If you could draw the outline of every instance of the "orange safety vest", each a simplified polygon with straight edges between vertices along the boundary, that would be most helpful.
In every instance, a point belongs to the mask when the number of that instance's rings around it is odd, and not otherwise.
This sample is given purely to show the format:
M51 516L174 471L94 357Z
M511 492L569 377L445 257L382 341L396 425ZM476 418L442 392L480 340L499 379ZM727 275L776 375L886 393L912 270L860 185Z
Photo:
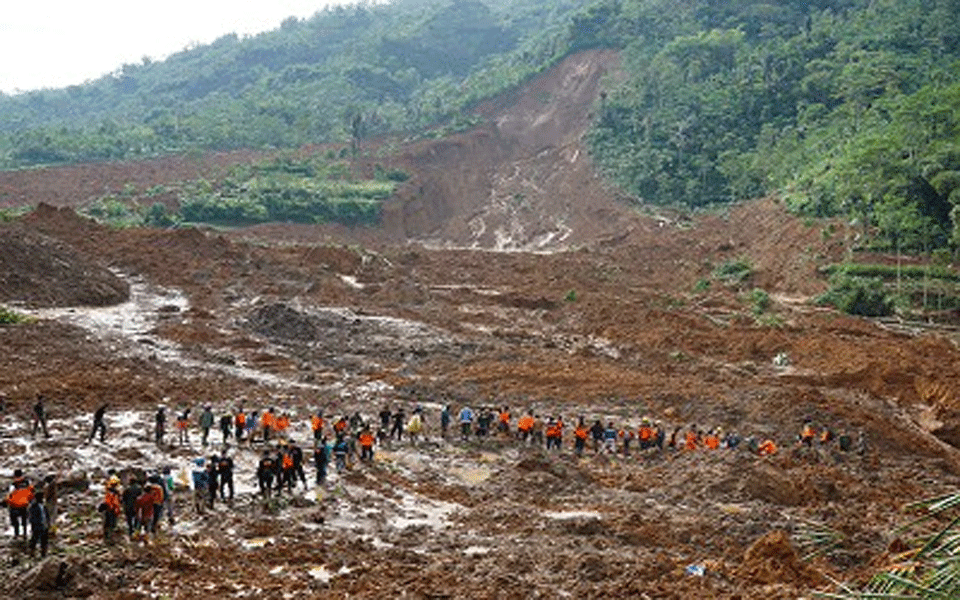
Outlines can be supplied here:
M716 436L711 434L706 436L704 440L706 446L710 449L718 449L720 444L719 438Z
M801 439L810 439L812 440L815 436L815 432L812 426L806 425L803 429L801 433Z
M575 436L580 439L585 440L589 437L589 432L587 428L580 426L575 429Z
M532 416L527 415L522 417L518 421L518 429L521 431L528 432L532 429L534 424L534 420Z
M246 422L246 418L245 413L241 412L236 415L235 420L235 424L238 426L244 426Z
M21 488L17 488L11 491L7 498L7 503L10 508L26 508L34 496L34 491L32 486L29 486Z
M685 439L685 449L690 450L695 450L697 447L697 434L691 431L686 434Z
M767 456L775 454L777 450L776 444L771 440L768 439L759 445L758 451L760 456Z
M121 503L119 494L113 491L108 490L105 495L104 502L109 510L118 516L121 512Z
M362 447L372 447L374 440L374 436L369 432L364 432L359 435L359 442Z
M186 430L188 427L188 421L185 419L181 419L177 418L176 425L178 429L182 430Z
M648 426L643 426L639 427L638 436L641 441L647 441L651 439L653 433L652 429Z
M282 467L285 471L293 468L294 464L292 457L289 453L284 453L282 457Z
M504 412L500 413L499 418L500 422L506 425L508 425L510 420L510 416L509 412Z
M346 429L347 425L347 424L346 420L342 419L340 419L334 426L334 428L337 433L341 433Z
M279 431L284 431L288 428L290 423L289 418L285 413L276 419L276 429Z
M324 423L323 419L317 415L313 415L311 421L312 430L315 431L322 430Z
M268 411L263 414L261 418L261 425L265 428L274 428L275 420L273 414Z

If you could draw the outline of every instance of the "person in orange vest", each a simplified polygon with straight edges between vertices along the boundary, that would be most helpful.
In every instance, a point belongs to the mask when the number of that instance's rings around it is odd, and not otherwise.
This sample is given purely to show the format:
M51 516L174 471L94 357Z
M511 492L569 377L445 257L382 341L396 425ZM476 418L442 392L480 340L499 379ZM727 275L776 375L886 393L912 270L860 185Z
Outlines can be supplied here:
M583 417L582 416L579 420L574 432L574 447L576 456L581 457L585 448L586 442L590 434L588 429L585 424Z
M504 406L500 412L498 416L498 431L505 436L509 436L510 430L510 420L511 416L509 411L509 407Z
M374 455L373 451L374 437L368 425L358 434L358 440L361 447L361 451L360 460L365 462L373 460Z
M109 478L107 482L105 494L103 502L99 505L98 510L104 514L103 530L104 540L107 544L112 544L118 518L121 513L121 503L119 490L120 482L119 478L114 475Z
M345 435L348 425L348 421L345 415L341 417L334 425L334 431L337 436Z
M320 409L311 417L311 426L313 433L314 445L320 442L323 436L323 429L325 424L322 412Z
M758 453L761 457L774 455L777 451L777 446L772 440L768 438L763 441L758 447Z
M290 419L287 413L281 413L275 421L275 428L279 439L285 439L290 425Z
M816 430L812 423L811 419L807 418L804 422L799 438L799 442L804 445L811 447L816 436Z
M520 440L525 443L528 442L531 435L534 424L534 417L532 412L529 413L519 418L517 423Z
M20 468L14 471L13 486L3 502L8 508L11 523L14 529L14 538L19 537L22 526L24 540L27 538L28 507L34 496L34 489L25 476Z
M279 476L277 480L277 485L275 491L280 494L284 485L287 486L288 493L292 494L294 479L294 468L295 466L292 454L289 449L289 445L286 444L278 450L277 457L277 463L280 468Z
M179 445L189 444L189 423L188 418L191 409L188 406L184 411L177 416L176 425L178 432L178 437Z
M263 441L265 444L269 441L270 431L275 427L275 420L274 413L275 409L271 408L264 411L261 417L261 425L263 433Z
M715 431L710 431L703 437L704 444L707 449L714 450L718 449L720 446L720 439Z
M641 451L645 451L653 445L654 430L651 426L648 418L644 417L638 430L638 435L637 433L639 447Z
M246 415L242 406L241 406L234 417L235 433L235 440L238 445L242 442L245 429L246 429Z
M561 431L556 422L553 418L549 418L546 428L546 449L548 450L555 446L558 450L560 449Z
M691 428L686 432L685 439L684 450L696 450L698 446L699 436L695 427L691 426Z

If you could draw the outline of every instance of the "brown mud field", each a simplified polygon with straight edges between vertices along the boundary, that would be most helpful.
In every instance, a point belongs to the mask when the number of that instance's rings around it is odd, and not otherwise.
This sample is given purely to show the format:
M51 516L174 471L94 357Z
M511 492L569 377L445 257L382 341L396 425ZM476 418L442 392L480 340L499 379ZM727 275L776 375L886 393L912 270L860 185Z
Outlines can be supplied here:
M956 490L960 468L960 357L951 330L850 318L809 302L827 286L816 268L844 258L848 239L842 224L803 223L770 198L692 216L632 206L595 174L580 140L603 82L615 68L616 56L597 52L575 55L512 96L479 108L486 124L451 138L402 145L388 159L414 175L386 206L381 228L272 225L231 231L112 229L78 216L71 207L130 184L138 189L215 173L228 162L261 158L256 152L0 173L0 202L38 208L0 229L0 302L32 315L25 323L0 326L0 391L7 400L0 427L0 468L5 478L21 467L33 479L60 473L59 514L48 558L33 558L4 530L0 596L29 598L349 598L799 598L834 589L833 581L864 582L905 545L891 531L911 518L902 509L910 501ZM255 466L263 444L228 448L237 465L235 501L195 514L186 487L193 458L223 452L218 430L207 447L200 445L196 417L205 404L217 414L274 407L293 416L292 437L311 453L310 414L360 415L376 423L382 407L425 410L425 439L380 444L373 463L357 463L317 487L308 458L308 486L265 503L256 493ZM154 470L170 465L177 479L176 520L148 543L126 538L104 545L98 507L107 470ZM776 441L778 453L762 458L746 449L656 450L574 455L573 430L578 417L636 431L644 417L662 422L667 434L694 426ZM550 451L506 435L441 438L438 414L446 406L511 407L512 423L524 412L564 417L563 446ZM158 405L166 406L171 430L174 412L192 406L190 444L153 444L152 427ZM795 441L805 419L856 440L849 452L832 443L802 449ZM45 396L51 437L30 436L30 410L38 394ZM88 439L92 411L107 403L105 441ZM716 269L738 260L751 266L743 280L724 279ZM830 548L814 545L812 531L830 531ZM767 292L770 305L758 307L756 288Z

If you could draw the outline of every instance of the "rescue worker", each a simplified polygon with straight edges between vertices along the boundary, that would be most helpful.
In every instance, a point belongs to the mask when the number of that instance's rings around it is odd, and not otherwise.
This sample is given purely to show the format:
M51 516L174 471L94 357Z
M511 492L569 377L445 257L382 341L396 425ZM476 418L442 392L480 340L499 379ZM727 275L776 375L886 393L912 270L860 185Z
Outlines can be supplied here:
M219 424L222 435L222 444L226 445L229 437L232 435L233 425L233 417L230 413L225 413L221 416Z
M103 531L104 541L108 544L112 544L114 532L116 528L118 518L122 510L119 490L120 484L119 478L114 475L107 480L105 493L103 502L99 505L98 511L104 513Z
M154 520L154 494L146 485L141 491L140 495L136 499L135 503L136 519L138 526L137 532L145 542L148 541L151 530Z
M291 476L293 484L295 485L298 478L302 484L305 490L308 489L307 483L303 466L303 459L304 461L303 451L295 441L291 440L289 443L289 450L293 463L293 471Z
M194 467L191 473L191 477L194 491L193 496L193 502L195 510L199 514L203 514L205 505L207 501L209 482L209 475L205 465L205 459L199 457L194 460Z
M136 511L136 502L142 492L141 486L138 480L134 478L123 488L121 495L121 502L128 530L128 536L132 537L137 530Z
M210 429L212 428L214 421L214 415L212 411L211 406L207 405L204 408L198 420L198 424L201 429L202 436L201 440L202 446L207 446Z
M326 436L322 436L319 444L314 449L314 464L316 471L316 483L318 486L326 482L327 471L330 459L330 449Z
M339 435L332 449L338 474L343 472L346 468L346 458L349 451L349 445L345 438Z
M246 424L246 415L242 406L238 410L234 417L235 435L235 439L238 446L243 441Z
M665 437L665 431L660 422L658 420L654 426L654 445L659 449L657 450L662 451L664 447Z
M508 406L503 406L498 416L498 430L501 434L505 435L509 435L510 429L510 421L511 417L510 412Z
M14 471L13 485L11 490L5 498L4 503L8 509L10 520L14 530L14 538L18 537L22 528L24 540L27 536L28 507L34 496L34 489L20 468Z
M451 419L451 409L450 405L445 405L441 412L440 417L441 435L444 440L448 439L447 438L448 432Z
M174 496L175 485L170 466L164 466L161 472L161 483L165 496L164 505L165 503L168 523L171 527L175 524L174 509Z
M589 431L586 427L583 418L581 418L576 427L574 433L574 446L576 457L582 457L586 442L589 436Z
M323 438L323 429L325 424L322 411L318 410L315 415L312 416L311 421L311 427L313 434L314 444L318 443Z
M348 422L346 416L342 416L334 425L334 433L338 436L345 436L347 432Z
M420 435L423 431L423 423L420 410L419 408L413 410L414 411L406 425L406 430L410 438L412 444L416 444ZM371 453L371 459L372 457L372 451Z
M539 447L544 445L544 421L540 416L535 414L533 424L531 430L531 438L533 444Z
M385 404L381 410L378 415L380 419L380 427L385 430L390 430L390 425L392 414L389 405Z
M154 534L157 532L158 524L163 512L164 505L167 499L167 493L161 477L155 474L148 477L144 491L150 494L153 505L151 515L151 520L148 525L149 531Z
M217 467L219 478L219 492L221 501L226 501L233 502L235 494L233 477L234 471L234 460L229 456L225 450L219 459ZM229 498L226 494L226 490L229 486Z
M58 494L58 475L54 474L47 474L38 487L36 492L43 491L45 500L45 508L47 511L50 524L50 531L55 533L55 526L57 514Z
M811 448L816 435L816 430L812 423L811 419L807 418L804 421L799 438L800 445L801 444Z
M158 447L163 445L165 433L166 416L165 411L165 407L161 405L157 407L157 411L155 414L155 443Z
M534 423L534 417L532 412L528 412L527 414L519 418L517 423L519 439L524 443L528 443L532 434Z
M546 449L549 450L555 446L559 451L560 447L560 431L554 419L550 417L546 429Z
M607 427L604 429L603 438L604 449L607 454L614 454L616 451L616 444L619 431L614 425L612 421L608 421Z
M32 437L35 437L38 429L42 429L43 434L46 438L50 437L47 426L47 418L44 403L44 396L38 394L36 402L33 407L33 414Z
M637 436L639 448L642 452L654 445L654 430L649 421L648 418L644 417L638 430Z
M685 435L684 449L688 451L696 450L698 446L699 440L699 436L697 431L695 427L691 426Z
M364 428L357 437L361 448L360 460L364 462L371 461L373 460L373 449L374 437L369 428Z
M282 492L282 488L285 484L289 493L292 493L293 485L294 462L291 454L288 445L284 445L279 448L276 458L277 463L280 467L277 479L277 484L275 489L278 494Z
M703 441L706 448L712 450L717 450L720 446L720 439L715 430L710 430L704 437Z
M288 434L288 430L290 425L290 419L287 413L283 411L275 420L275 429L277 434L277 438L281 440L286 439Z
M210 509L214 508L215 503L219 489L218 479L219 475L218 467L219 459L218 455L212 455L207 462L206 466L207 480L207 504Z
M245 419L245 436L251 447L253 446L256 430L260 422L259 411L253 411L249 417Z
M28 509L28 519L30 524L31 532L29 543L29 554L33 558L38 542L40 546L41 557L45 557L47 553L51 520L47 508L44 504L44 493L39 490L35 495Z
M401 405L393 415L393 424L389 436L391 439L395 437L396 441L401 441L404 427L406 423L406 413Z
M604 429L599 419L596 419L590 430L591 437L593 442L593 452L598 453L604 437Z
M620 430L618 435L621 439L622 449L624 457L628 457L630 454L630 446L636 435L630 426L625 426Z
M261 495L265 498L269 499L272 494L273 479L276 472L275 462L268 449L264 450L258 465L257 471L258 483Z
M275 419L274 415L275 409L271 408L264 411L260 422L263 433L263 441L265 444L269 441L271 429L272 431L275 426Z
M178 414L176 424L178 432L178 441L181 446L185 444L189 445L189 420L188 422L189 414L191 409L187 406L182 413Z
M776 444L772 440L768 438L763 441L758 447L758 454L762 457L774 455L778 451Z
M461 430L461 441L467 441L470 437L474 417L474 412L468 405L461 408L459 415L459 422Z
M103 404L94 412L93 419L93 425L89 437L88 442L93 440L93 439L99 431L100 441L104 443L106 430L104 419L105 412L108 406L107 404Z

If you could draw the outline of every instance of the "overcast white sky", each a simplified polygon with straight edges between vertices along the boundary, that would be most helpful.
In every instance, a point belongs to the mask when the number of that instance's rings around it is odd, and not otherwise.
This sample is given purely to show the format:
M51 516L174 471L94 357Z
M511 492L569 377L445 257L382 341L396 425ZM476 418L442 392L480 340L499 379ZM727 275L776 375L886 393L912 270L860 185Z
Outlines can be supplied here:
M287 17L307 18L328 5L357 4L356 0L143 0L10 0L0 8L0 91L8 94L42 88L57 88L84 82L114 71L124 63L139 63L144 56L161 59L194 43L208 43L227 33L248 34L274 29Z

